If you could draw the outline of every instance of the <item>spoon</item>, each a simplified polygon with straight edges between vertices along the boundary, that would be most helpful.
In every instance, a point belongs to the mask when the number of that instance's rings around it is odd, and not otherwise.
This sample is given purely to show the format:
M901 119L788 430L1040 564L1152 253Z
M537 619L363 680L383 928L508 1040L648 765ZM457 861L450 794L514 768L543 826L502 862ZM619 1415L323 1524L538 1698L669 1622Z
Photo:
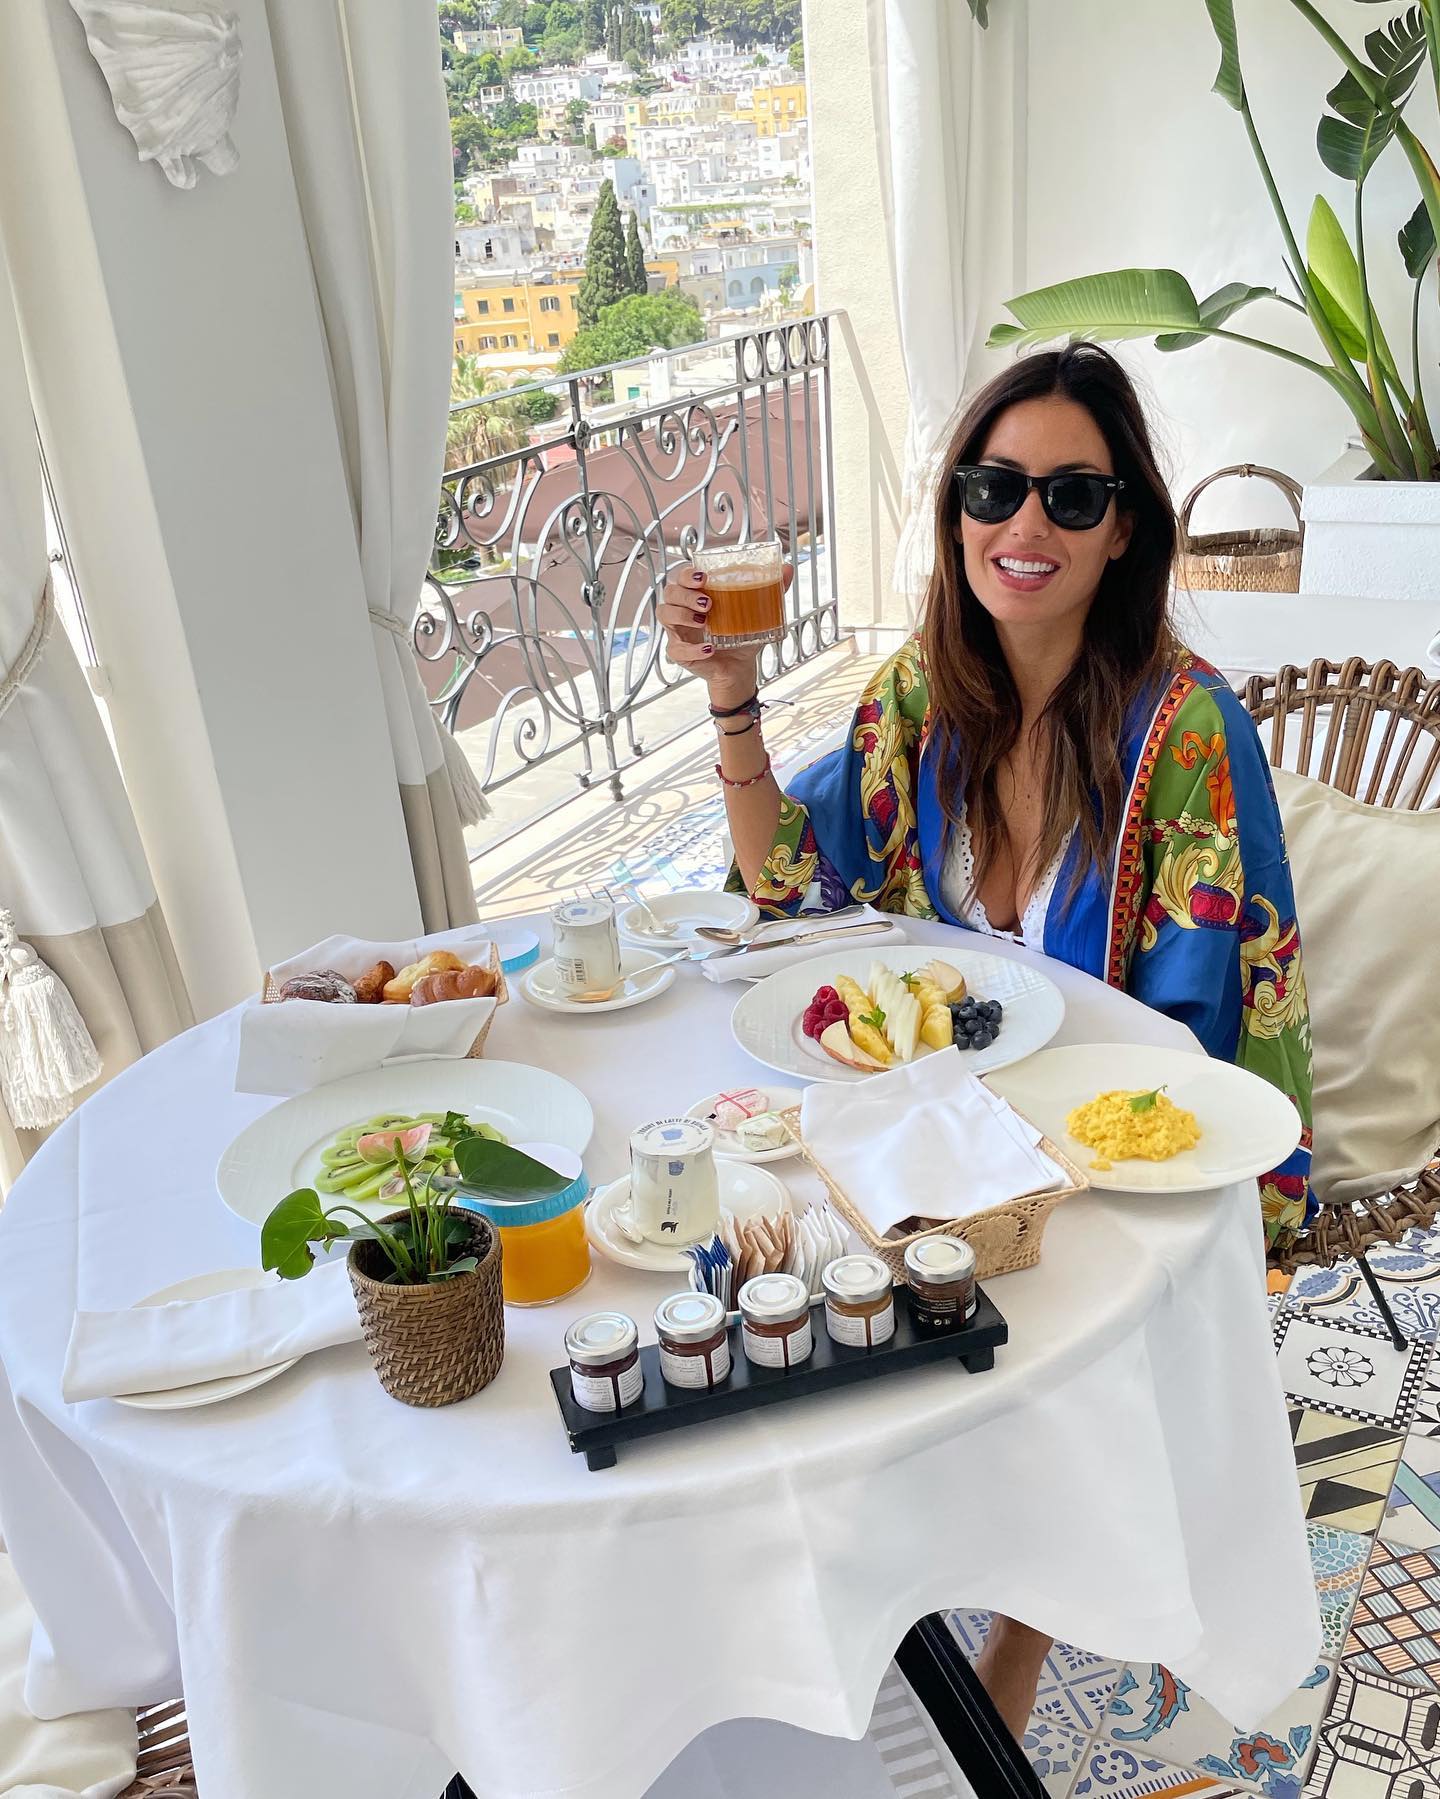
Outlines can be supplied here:
M690 959L692 952L687 948L670 956L646 964L632 971L607 988L588 992L572 994L566 996L572 1003L579 1004L599 1003L608 1000L631 983L638 975L669 966L674 963Z
M751 941L761 933L777 925L803 923L803 915L763 921L744 930L731 928L702 926L696 927L696 935L718 944L732 946ZM823 914L812 914L811 917L824 917L827 921L848 916L866 910L862 905L856 904Z
M642 913L645 932L651 935L662 937L675 937L679 929L674 922L660 918L653 910L640 891L637 885L632 882L627 884L623 889Z

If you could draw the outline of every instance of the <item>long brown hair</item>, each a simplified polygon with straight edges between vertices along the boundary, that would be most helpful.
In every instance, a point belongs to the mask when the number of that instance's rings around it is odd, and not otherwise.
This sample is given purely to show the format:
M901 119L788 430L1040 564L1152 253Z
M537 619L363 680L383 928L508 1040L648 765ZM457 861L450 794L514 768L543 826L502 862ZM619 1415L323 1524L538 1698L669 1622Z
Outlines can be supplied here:
M920 633L927 672L933 749L940 758L939 795L949 828L957 825L964 805L975 848L975 881L968 902L999 854L1012 846L998 799L998 770L1020 736L1022 707L992 619L969 585L957 533L962 508L951 468L979 460L996 419L1019 401L1059 395L1085 406L1107 442L1133 525L1126 553L1107 564L1086 620L1081 651L1034 726L1048 754L1045 806L1033 875L1046 869L1076 819L1082 850L1069 891L1072 898L1089 863L1102 868L1119 833L1126 792L1119 750L1126 711L1141 692L1158 687L1177 665L1181 651L1169 617L1169 581L1178 533L1174 509L1159 469L1140 401L1122 365L1098 345L1083 342L1022 358L997 376L964 407L951 437L935 503L935 556Z

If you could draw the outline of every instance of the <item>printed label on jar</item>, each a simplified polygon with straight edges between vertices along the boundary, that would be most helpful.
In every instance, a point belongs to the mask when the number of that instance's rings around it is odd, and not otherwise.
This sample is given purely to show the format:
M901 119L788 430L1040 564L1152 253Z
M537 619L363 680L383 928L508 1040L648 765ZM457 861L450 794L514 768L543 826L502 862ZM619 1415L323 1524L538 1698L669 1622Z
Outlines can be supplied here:
M637 1359L636 1363L616 1378L606 1375L589 1375L578 1373L572 1365L571 1373L572 1391L576 1403L588 1410L596 1412L613 1412L617 1410L617 1388L619 1408L631 1403L642 1393L644 1378L643 1369Z
M730 1371L730 1349L727 1338L709 1355L678 1353L660 1346L660 1362L663 1375L667 1383L676 1387L704 1389L718 1384L726 1378Z
M813 1345L810 1319L808 1314L789 1335L764 1336L753 1332L748 1325L743 1327L743 1340L747 1359L758 1366L783 1368L795 1366L807 1359L811 1353Z
M881 1345L893 1337L895 1330L894 1308L892 1304L868 1320L862 1316L847 1316L827 1306L826 1318L828 1332L833 1341L849 1346L865 1348Z
M571 987L583 990L588 987L586 964L580 957L558 957L554 960L558 982L565 987Z

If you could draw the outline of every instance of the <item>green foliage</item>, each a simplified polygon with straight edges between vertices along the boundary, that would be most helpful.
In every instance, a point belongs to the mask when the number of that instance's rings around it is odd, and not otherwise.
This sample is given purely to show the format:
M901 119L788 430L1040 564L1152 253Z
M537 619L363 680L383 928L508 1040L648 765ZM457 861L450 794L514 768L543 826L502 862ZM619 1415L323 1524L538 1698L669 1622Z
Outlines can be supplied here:
M607 179L602 185L587 244L585 274L579 286L579 318L582 329L592 327L597 323L604 308L625 297L629 290L623 229L613 182Z
M538 45L537 54L538 60L542 65L573 66L580 61L582 53L581 33L577 29L557 32L547 32Z
M787 62L791 70L803 74L805 64L804 47L803 40L798 39L788 47Z
M792 262L782 266L778 273L777 284L780 292L787 304L799 280L799 269L797 264Z
M534 425L544 423L554 418L560 409L559 395L547 390L537 390L518 397L515 404Z
M548 21L549 7L543 0L531 0L524 8L522 27L527 41L538 40L544 33Z
M567 102L566 114L570 137L577 142L583 141L584 129L589 110L588 102L577 98Z
M632 47L624 53L623 61L637 76L645 73L646 65L643 56Z
M621 157L627 155L627 148L623 139L611 138L600 146L599 153L602 157L611 158Z
M452 117L450 122L455 175L462 178L482 162L490 141L489 131L482 119L467 113Z
M525 448L530 442L530 426L537 420L526 401L539 396L486 398L505 393L506 381L486 371L475 356L460 354L454 358L451 380L451 406L484 399L484 405L470 405L448 416L445 463L447 470L467 466Z
M662 30L678 44L685 44L699 36L705 28L704 12L696 0L660 0Z
M603 48L605 37L605 11L604 0L585 0L582 21L582 39L585 51L589 53Z
M506 78L516 73L531 72L537 66L535 56L524 44L510 47L501 58L502 73Z
M674 348L703 340L704 322L694 301L673 287L656 294L628 296L603 308L596 325L581 330L566 348L559 367L563 373L584 370L640 356L653 349Z
M988 27L988 8L989 0L968 0L969 8L974 19L982 28Z
M625 237L626 264L631 293L641 295L648 293L648 280L644 257L644 251L639 232L638 218L633 209L627 219Z
M758 44L789 44L802 35L801 0L705 0L704 11L707 25L714 35L729 39L742 49Z
M613 61L619 61L623 53L620 7L607 7L605 29L605 46L607 57Z
M439 26L442 33L450 36L456 28L477 29L481 23L479 11L473 0L442 0L438 10Z

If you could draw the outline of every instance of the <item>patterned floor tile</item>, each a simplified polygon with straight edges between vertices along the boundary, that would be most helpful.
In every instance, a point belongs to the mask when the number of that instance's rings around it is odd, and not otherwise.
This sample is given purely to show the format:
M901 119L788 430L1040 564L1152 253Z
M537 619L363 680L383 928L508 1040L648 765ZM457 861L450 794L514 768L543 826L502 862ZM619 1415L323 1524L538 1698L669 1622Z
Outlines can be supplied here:
M1334 1673L1333 1664L1320 1661L1303 1684L1254 1732L1239 1734L1216 1711L1167 1670L1155 1665L1133 1665L1124 1670L1091 1750L1117 1743L1182 1770L1273 1799L1294 1799L1304 1782Z
M1402 1433L1385 1425L1345 1418L1299 1406L1291 1406L1290 1423L1307 1519L1372 1537L1385 1510L1404 1439Z
M1347 1662L1341 1666L1334 1698L1319 1733L1313 1769L1303 1799L1440 1799L1440 1694L1420 1691L1399 1681L1365 1671Z
M1440 1438L1440 1355L1433 1361L1420 1395L1411 1424L1412 1434L1416 1433Z
M1074 1731L1088 1737L1099 1724L1120 1673L1120 1665L1057 1641L1053 1646L1041 1675L1031 1722L1044 1723L1059 1731ZM973 1661L983 1644L990 1625L990 1613L960 1612L950 1614L950 1625L966 1655Z
M1046 1719L1033 1717L1023 1739L1023 1747L1034 1770L1052 1799L1066 1799L1076 1776L1087 1741L1087 1733L1066 1729Z
M1380 1532L1387 1542L1411 1548L1433 1550L1440 1548L1440 1439L1412 1431L1405 1445Z
M1432 1355L1432 1345L1411 1340L1403 1351L1396 1351L1386 1336L1339 1321L1320 1320L1283 1310L1274 1323L1273 1332L1282 1383L1292 1403L1317 1411L1405 1431L1415 1411Z
M1172 1766L1128 1746L1111 1741L1098 1740L1086 1746L1080 1770L1070 1790L1070 1799L1182 1799L1182 1795L1203 1794L1205 1799L1228 1799L1235 1789L1225 1789L1209 1777Z
M1433 1342L1440 1324L1440 1230L1411 1229L1395 1244L1377 1244L1368 1254L1371 1268L1385 1283L1386 1298L1406 1335ZM1379 1331L1384 1323L1354 1260L1346 1259L1329 1269L1309 1267L1296 1270L1285 1300L1288 1308L1352 1322Z
M1372 1547L1371 1536L1312 1522L1308 1527L1309 1547L1323 1627L1322 1654L1328 1657L1338 1656L1344 1644L1350 1619L1365 1573Z
M1347 1657L1367 1651L1391 1676L1419 1673L1440 1688L1440 1558L1424 1550L1377 1541L1356 1603L1344 1652ZM1440 1741L1436 1741L1436 1758L1440 1762Z

